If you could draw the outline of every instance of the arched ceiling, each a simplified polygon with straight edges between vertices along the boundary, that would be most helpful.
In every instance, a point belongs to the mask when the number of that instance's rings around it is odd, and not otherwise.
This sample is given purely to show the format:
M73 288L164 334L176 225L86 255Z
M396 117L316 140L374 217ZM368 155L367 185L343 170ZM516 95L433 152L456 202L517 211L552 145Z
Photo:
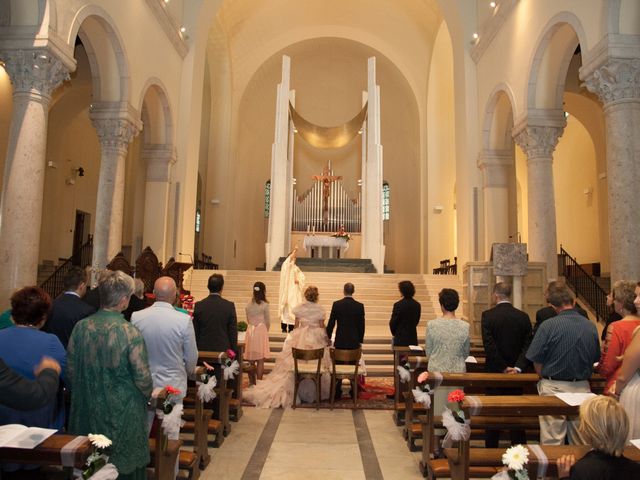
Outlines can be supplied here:
M218 11L209 36L209 51L227 50L231 67L233 97L240 97L253 75L264 61L274 54L290 45L313 38L326 37L345 38L370 46L390 59L404 75L420 102L426 98L426 87L433 44L443 18L437 0L328 0L322 2L293 0L226 0Z

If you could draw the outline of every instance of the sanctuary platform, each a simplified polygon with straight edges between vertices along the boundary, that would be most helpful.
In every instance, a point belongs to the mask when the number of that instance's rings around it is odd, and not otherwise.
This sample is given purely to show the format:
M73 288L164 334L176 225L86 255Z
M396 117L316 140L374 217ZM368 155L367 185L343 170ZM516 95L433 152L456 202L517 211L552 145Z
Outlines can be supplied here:
M376 269L370 259L338 258L320 258L302 257L298 256L296 260L296 265L304 272L330 272L367 273L376 273ZM282 265L286 258L281 256L275 267L275 271L280 271Z

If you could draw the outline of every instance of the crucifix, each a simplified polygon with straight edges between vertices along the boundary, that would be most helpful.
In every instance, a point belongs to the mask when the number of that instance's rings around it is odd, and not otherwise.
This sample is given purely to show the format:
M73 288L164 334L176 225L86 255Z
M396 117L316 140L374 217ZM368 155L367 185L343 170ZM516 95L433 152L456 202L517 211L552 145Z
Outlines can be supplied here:
M323 224L328 224L328 219L329 201L331 183L342 179L342 176L334 176L331 171L330 162L324 167L322 175L315 175L311 178L317 181L321 181L323 185Z

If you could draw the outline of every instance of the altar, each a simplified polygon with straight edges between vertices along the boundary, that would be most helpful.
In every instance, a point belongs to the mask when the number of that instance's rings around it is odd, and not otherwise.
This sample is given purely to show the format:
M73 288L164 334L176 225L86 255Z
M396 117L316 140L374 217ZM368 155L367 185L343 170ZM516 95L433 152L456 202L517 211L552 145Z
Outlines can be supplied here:
M305 235L303 242L304 251L310 252L310 256L313 258L341 258L348 249L349 247L349 242L346 238L322 235Z

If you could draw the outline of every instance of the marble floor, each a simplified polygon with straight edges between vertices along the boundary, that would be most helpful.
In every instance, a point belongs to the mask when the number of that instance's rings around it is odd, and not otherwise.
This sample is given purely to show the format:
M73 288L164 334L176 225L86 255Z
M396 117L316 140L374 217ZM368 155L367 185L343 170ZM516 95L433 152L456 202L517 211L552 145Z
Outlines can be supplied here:
M401 436L400 428L394 425L391 411L369 410L317 410L308 408L268 410L245 407L241 422L231 424L233 429L220 449L211 449L212 461L200 478L206 480L222 478L230 480L275 479L335 480L422 479L418 467L420 454L409 452Z

